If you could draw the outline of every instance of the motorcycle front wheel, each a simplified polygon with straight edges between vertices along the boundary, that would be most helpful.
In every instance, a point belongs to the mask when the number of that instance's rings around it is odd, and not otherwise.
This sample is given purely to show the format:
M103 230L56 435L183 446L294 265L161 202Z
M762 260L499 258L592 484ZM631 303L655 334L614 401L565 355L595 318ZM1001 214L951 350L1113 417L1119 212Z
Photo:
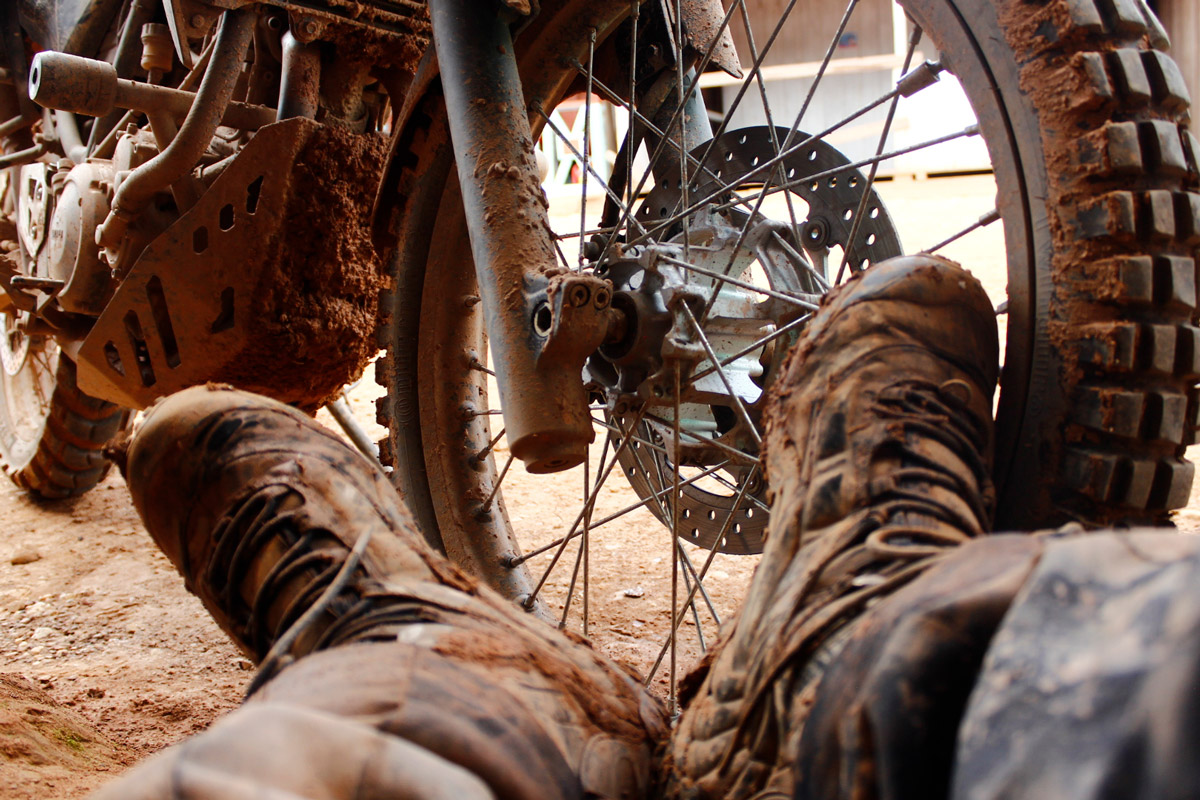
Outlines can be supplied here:
M567 520L573 523L536 560L521 554L526 532L515 530L501 484L506 471L500 423L489 394L486 339L442 101L435 83L400 132L392 169L399 249L378 380L389 389L378 408L390 435L382 450L403 495L434 542L469 570L533 608L551 570L586 570L587 559L565 554L565 544L591 543L601 478L630 481L641 503L684 540L731 552L756 550L765 522L765 484L755 432L758 398L771 381L772 367L829 285L892 254L939 250L986 231L1002 232L1004 359L997 411L998 528L1026 530L1074 520L1160 522L1188 500L1193 468L1182 456L1196 429L1200 360L1195 257L1200 231L1196 139L1187 131L1188 95L1153 18L1133 0L903 0L896 16L888 3L851 0L833 13L811 4L733 4L726 19L743 66L743 77L709 79L719 92L712 140L680 142L678 113L652 119L637 108L651 50L643 45L650 5L566 0L543 3L540 15L515 43L534 132L572 142L556 110L572 96L576 115L606 100L642 131L604 165L573 143L579 174L602 198L589 210L586 195L555 220L565 267L609 276L616 290L637 291L642 279L617 254L636 244L674 254L677 289L692 285L737 324L704 329L715 346L683 385L706 399L640 409L615 408L602 364L585 376L594 396L600 457ZM887 209L876 165L920 152L933 171L952 171L957 147L982 140L997 192L994 207L971 209L931 241L906 233L901 208ZM865 47L870 19L893 17L896 44L875 88L837 66L846 49ZM722 243L718 261L703 261L689 245L698 230ZM820 57L799 62L786 48L812 39L822 19ZM669 48L710 67L668 23ZM733 280L749 298L719 295L714 272ZM689 588L704 572L673 557ZM684 106L690 81L681 67L673 89ZM907 119L926 134L913 139L897 121ZM875 131L866 144L847 145L862 129ZM965 102L942 100L947 86Z

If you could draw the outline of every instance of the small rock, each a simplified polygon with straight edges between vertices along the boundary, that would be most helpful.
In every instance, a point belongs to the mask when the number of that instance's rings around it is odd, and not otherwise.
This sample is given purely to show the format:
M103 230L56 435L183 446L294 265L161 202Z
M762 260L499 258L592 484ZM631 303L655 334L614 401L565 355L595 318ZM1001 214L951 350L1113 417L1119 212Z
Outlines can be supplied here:
M643 588L639 584L638 586L627 588L623 591L624 596L631 598L640 598L644 596L645 592Z
M30 638L37 640L44 639L53 635L57 632L54 629L46 627L36 627L33 632Z
M88 689L86 693L88 698L95 699L104 698L106 694L105 690L101 688L93 688Z
M244 671L250 671L254 669L253 663L247 659L243 658L237 658L234 662L238 668Z
M41 560L42 556L36 550L30 549L23 549L14 554L9 562L13 565L26 565Z

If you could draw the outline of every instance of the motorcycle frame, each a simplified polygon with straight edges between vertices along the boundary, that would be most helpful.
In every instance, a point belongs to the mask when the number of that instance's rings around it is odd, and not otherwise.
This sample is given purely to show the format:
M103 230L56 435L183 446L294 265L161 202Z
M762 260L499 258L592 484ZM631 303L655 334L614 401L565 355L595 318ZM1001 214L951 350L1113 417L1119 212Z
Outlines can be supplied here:
M441 81L487 331L512 452L533 472L553 472L580 464L594 435L580 374L585 358L602 343L614 321L604 280L583 274L564 275L558 263L537 167L530 118L534 111L525 107L512 33L539 11L488 0L428 0L433 46ZM71 3L78 22L73 29L53 27L47 6L22 4L20 22L41 31L68 52L93 56L121 10L116 0L62 0ZM316 115L316 103L310 43L320 36L321 28L292 16L303 30L286 34L278 119ZM167 150L135 172L139 199L129 203L119 191L113 212L99 230L102 244L114 249L148 195L170 184L184 166L178 140L170 151L179 163L166 170ZM675 9L697 48L705 49L725 33L725 13L718 0L687 0L669 8L663 0L651 0L646 4L667 19ZM244 24L255 3L238 0L162 0L181 57L186 48L179 45L180 14L202 11L190 20L222 18L221 31ZM160 0L132 0L115 47L114 68L124 78L136 67L141 48L136 32L157 13ZM205 92L202 85L179 132L199 130L190 157L222 117L230 91ZM122 108L98 117L86 146L93 153L120 119ZM20 96L27 77L14 68L9 71ZM736 57L727 57L717 64L736 72ZM212 66L232 63L214 50ZM80 137L65 130L59 134L65 143ZM69 115L58 115L55 124L72 122ZM78 341L62 341L76 355ZM291 8L286 0L261 4Z

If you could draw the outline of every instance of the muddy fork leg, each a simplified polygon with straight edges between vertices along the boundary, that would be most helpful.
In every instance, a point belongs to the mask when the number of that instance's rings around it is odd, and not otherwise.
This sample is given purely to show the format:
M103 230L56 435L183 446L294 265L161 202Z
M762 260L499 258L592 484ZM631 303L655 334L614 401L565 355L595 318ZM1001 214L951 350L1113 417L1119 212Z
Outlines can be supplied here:
M453 145L487 329L511 451L532 472L555 472L581 464L594 433L580 376L584 358L602 342L608 294L601 280L586 275L549 277L557 265L548 219L546 198L540 186L530 125L519 79L508 21L476 0L430 0L429 5ZM586 330L579 330L581 314Z

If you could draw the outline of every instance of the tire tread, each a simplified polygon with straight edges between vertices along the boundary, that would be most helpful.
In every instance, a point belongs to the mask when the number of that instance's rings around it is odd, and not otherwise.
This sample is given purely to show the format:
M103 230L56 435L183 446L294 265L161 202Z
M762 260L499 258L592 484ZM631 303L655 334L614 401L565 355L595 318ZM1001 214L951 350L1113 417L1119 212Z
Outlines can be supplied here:
M5 470L17 485L45 499L59 499L79 495L91 489L105 478L111 466L104 456L103 450L107 443L125 427L130 416L128 411L112 403L89 396L78 388L75 377L75 366L69 359L61 357L56 371L54 391L50 399L50 411L35 453L28 463L15 470L4 464Z

